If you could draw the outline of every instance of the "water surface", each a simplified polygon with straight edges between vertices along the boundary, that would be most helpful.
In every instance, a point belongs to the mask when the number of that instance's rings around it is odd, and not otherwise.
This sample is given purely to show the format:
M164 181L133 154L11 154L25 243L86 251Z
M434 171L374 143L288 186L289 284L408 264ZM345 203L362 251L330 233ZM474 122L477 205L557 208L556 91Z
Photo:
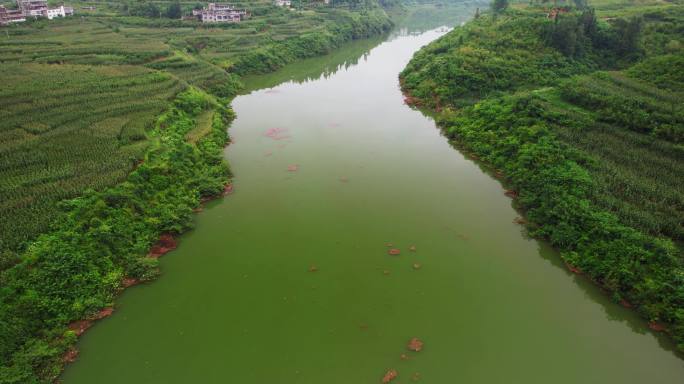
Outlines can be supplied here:
M233 101L238 117L229 131L236 142L225 151L235 176L235 194L209 205L197 218L197 229L182 237L179 249L161 259L163 276L156 282L127 290L117 303L115 315L96 324L79 342L81 356L62 377L65 384L96 383L278 383L343 384L379 383L387 369L397 369L400 377L392 383L410 383L415 372L423 383L684 383L684 361L676 357L669 342L650 333L634 314L610 302L599 290L564 269L557 254L544 244L526 237L500 184L450 146L430 118L404 105L396 77L417 49L446 32L443 28L416 34L402 28L384 39L358 42L330 56L301 62L268 76L248 80L254 91ZM407 352L406 343L414 336L426 342L423 352ZM397 257L388 255L387 242L402 251Z

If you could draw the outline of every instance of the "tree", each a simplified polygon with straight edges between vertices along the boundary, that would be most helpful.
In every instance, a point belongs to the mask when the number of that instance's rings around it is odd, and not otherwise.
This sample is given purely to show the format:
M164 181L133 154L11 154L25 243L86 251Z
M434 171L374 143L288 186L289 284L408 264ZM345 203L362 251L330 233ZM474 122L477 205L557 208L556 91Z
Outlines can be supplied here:
M493 0L491 4L491 6L492 10L496 13L500 12L508 8L509 4L508 0Z
M182 12L181 8L180 3L176 1L168 6L166 13L166 17L168 18L175 19L180 19L182 16Z

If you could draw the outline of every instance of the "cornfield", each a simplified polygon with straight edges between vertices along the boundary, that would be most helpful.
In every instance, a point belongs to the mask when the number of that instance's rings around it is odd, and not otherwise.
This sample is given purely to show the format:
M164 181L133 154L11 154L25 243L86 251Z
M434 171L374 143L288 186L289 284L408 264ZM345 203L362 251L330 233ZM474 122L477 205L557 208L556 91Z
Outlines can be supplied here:
M0 216L12 219L0 221L0 249L14 249L45 230L58 212L58 201L77 196L90 188L99 190L123 180L143 154L147 146L146 129L156 115L166 107L169 101L183 86L170 75L138 67L92 67L76 65L6 64L0 67L0 73L5 82L0 94L0 175Z

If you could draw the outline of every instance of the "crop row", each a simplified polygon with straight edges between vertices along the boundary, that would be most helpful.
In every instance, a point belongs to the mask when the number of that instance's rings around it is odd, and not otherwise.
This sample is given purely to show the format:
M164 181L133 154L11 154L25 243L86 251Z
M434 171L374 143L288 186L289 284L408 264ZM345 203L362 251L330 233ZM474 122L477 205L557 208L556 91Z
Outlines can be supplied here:
M0 216L13 218L0 224L0 250L15 249L45 230L58 213L57 202L80 195L87 189L101 189L123 180L143 154L148 145L146 130L154 118L183 87L173 76L138 67L92 67L73 65L9 64L0 68L0 73L6 80L6 85L0 93L0 103L12 107L0 110L0 132L4 133L0 145Z

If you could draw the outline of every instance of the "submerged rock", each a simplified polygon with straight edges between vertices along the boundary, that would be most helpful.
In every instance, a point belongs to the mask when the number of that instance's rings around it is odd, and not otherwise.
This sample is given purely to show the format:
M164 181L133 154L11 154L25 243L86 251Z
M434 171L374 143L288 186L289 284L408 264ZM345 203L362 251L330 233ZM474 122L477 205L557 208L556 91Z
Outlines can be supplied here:
M420 340L419 339L414 337L409 342L407 346L408 349L414 351L418 352L422 350L423 346L424 343Z
M409 248L409 251L414 252L417 250L417 249L415 245L411 245Z
M383 377L382 382L383 383L388 383L398 377L398 373L396 370L392 369L391 369L387 371Z
M288 165L287 170L290 172L294 172L298 171L299 165L295 164L291 165Z

